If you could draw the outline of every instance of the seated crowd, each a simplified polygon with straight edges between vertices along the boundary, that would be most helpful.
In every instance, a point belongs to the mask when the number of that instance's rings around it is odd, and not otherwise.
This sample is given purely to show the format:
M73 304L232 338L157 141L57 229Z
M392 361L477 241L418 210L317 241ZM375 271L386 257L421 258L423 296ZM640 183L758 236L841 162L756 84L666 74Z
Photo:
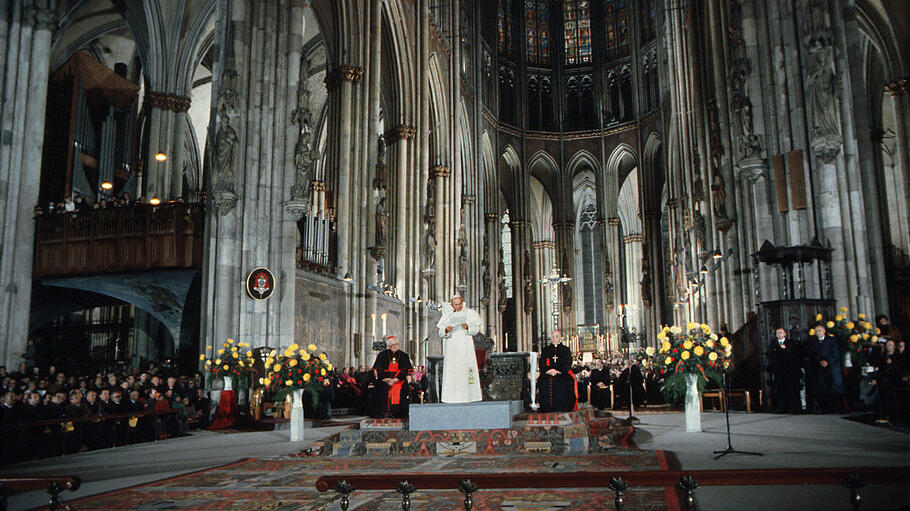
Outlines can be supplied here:
M77 376L64 374L52 366L46 368L30 367L24 361L16 370L8 373L6 367L0 365L0 454L5 462L51 456L152 440L186 432L191 428L206 426L212 403L203 388L200 373L191 378L163 373L152 364L149 371L111 372ZM154 411L164 412L160 414L146 414L130 417L126 414ZM78 419L74 421L61 420L57 423L39 422L57 419Z
M374 414L371 408L373 402L372 394L377 386L377 378L373 370L363 365L356 367L343 367L340 372L334 371L333 384L332 408L347 408L351 414L366 415ZM426 369L421 366L407 375L408 394L410 403L420 403L424 401L427 388Z

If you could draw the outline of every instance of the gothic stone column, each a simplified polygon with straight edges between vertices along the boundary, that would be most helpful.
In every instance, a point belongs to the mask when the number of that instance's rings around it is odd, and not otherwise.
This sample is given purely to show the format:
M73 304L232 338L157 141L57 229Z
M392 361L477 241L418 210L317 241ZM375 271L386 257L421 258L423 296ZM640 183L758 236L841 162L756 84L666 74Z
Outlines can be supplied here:
M53 3L46 0L24 0L5 4L0 10L0 28L7 27L7 54L0 57L0 78L6 83L0 108L0 179L5 185L0 190L0 203L5 204L2 220L2 250L0 258L0 363L13 367L19 362L18 354L24 351L27 342L31 293L35 227L33 215L38 196L44 133L51 39L55 23Z

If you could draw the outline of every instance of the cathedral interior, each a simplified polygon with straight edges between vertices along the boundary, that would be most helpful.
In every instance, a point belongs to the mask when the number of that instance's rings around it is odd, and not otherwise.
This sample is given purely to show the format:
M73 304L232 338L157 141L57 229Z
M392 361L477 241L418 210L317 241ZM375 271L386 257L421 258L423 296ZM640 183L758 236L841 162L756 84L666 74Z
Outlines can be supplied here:
M0 226L0 363L14 367L31 339L39 346L37 362L94 367L133 366L171 358L186 372L200 369L199 354L231 337L261 348L314 342L341 366L370 364L379 340L394 333L417 364L442 351L435 327L441 303L458 293L482 316L486 335L496 351L537 351L554 328L565 332L575 351L600 354L621 349L625 339L653 347L661 326L696 321L729 332L744 371L756 369L762 342L776 326L805 331L817 313L887 314L896 328L910 334L910 3L899 0L21 0L0 2ZM259 300L243 284L257 267L271 272L270 297Z

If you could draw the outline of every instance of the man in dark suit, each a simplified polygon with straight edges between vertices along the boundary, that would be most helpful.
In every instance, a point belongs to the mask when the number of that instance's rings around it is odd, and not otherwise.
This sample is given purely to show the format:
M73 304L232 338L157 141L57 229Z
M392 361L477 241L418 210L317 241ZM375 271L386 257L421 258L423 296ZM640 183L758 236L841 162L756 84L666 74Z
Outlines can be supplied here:
M372 396L373 401L372 406L371 416L375 418L390 417L406 418L408 414L408 388L405 377L412 371L413 367L407 354L399 349L399 340L391 335L387 340L387 348L379 353L373 366L376 377L376 387Z
M595 362L595 367L591 372L590 379L590 402L593 407L598 410L603 410L610 406L610 396L612 379L608 369L604 367L603 361L599 359Z
M771 340L768 349L768 370L772 376L772 394L775 407L773 413L797 413L802 409L799 397L800 379L800 355L797 344L789 338L785 329L781 327L776 329L775 338Z
M815 336L810 338L806 351L808 356L807 371L808 375L807 396L807 404L810 411L835 412L840 408L840 401L843 394L840 353L837 341L832 337L827 335L826 325L820 324L815 327Z
M563 345L561 331L555 330L551 333L550 344L543 348L539 362L539 368L540 374L538 383L540 408L540 412L560 412L573 410L576 404L575 381L570 372L572 365L572 356L571 351L567 346Z

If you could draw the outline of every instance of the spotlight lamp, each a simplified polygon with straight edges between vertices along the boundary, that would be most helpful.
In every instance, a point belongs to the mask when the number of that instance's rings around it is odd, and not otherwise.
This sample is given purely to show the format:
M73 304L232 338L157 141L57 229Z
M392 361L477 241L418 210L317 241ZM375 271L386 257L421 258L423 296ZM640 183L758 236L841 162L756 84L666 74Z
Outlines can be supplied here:
M721 259L723 256L720 250L721 249L715 249L714 254L713 252L712 258L716 260Z
M156 161L161 162L163 162L167 160L167 156L164 152L158 151L160 152L156 153L154 157Z
M113 189L113 185L110 181L106 180L100 184L101 189L105 190L105 191Z
M351 273L350 272L346 272L343 278L343 281L348 283L353 282L353 278Z
M161 202L160 198L156 195L152 197L149 202L151 205L156 206L160 204Z
M704 264L701 268L700 272L703 276L704 275L708 274L708 270L706 266Z

